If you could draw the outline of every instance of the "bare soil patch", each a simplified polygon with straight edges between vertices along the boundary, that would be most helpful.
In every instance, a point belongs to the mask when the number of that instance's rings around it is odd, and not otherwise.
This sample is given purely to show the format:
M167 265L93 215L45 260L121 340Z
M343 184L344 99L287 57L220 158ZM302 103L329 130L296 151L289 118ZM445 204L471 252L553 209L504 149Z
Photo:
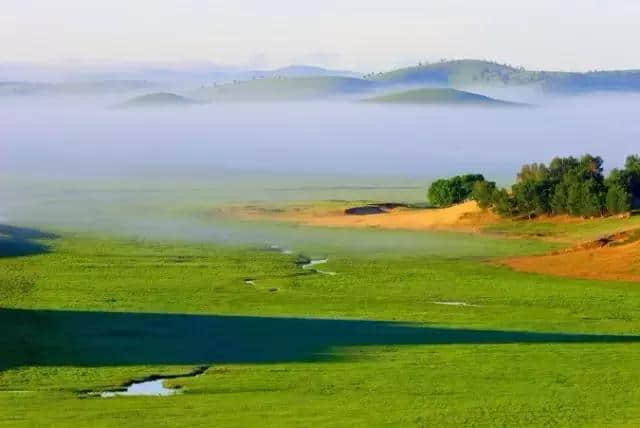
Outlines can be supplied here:
M519 271L532 272L567 277L608 280L635 281L640 281L640 241L633 241L625 244L633 235L632 231L613 235L559 252L546 255L514 258L503 260L502 263Z

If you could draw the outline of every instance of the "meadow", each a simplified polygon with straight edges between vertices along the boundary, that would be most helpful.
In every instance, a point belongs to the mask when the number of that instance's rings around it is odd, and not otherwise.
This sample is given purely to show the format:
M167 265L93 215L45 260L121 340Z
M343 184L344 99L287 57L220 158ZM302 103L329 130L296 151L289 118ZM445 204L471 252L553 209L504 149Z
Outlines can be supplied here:
M640 347L640 292L634 283L571 279L516 272L492 262L500 257L548 252L559 245L542 240L459 233L334 229L241 223L239 228L262 227L305 237L290 241L292 254L270 250L268 245L215 243L56 229L2 228L0 282L2 336L0 340L0 426L78 426L90 421L92 426L317 426L390 426L529 425L636 426L640 420L640 364L636 358ZM202 375L164 381L184 392L180 395L100 398L88 395L153 375L185 374L200 366L209 367ZM337 273L333 277L300 268L300 255L330 259L321 269ZM565 225L566 234L578 233L573 225Z

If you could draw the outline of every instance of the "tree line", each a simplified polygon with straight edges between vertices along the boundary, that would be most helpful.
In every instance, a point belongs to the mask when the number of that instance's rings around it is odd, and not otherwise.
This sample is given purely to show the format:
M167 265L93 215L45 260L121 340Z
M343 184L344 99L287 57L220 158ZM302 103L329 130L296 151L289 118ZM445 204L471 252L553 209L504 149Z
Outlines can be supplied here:
M603 158L587 154L579 158L573 157L556 157L547 165L543 163L535 163L523 165L517 175L516 182L510 189L498 188L495 182L486 180L482 174L468 174L434 181L428 191L429 201L434 205L445 207L471 199L475 200L482 209L491 209L502 217L524 217L531 218L544 214L588 217L621 214L640 206L640 155L632 155L627 157L624 168L612 169L606 178L603 172Z

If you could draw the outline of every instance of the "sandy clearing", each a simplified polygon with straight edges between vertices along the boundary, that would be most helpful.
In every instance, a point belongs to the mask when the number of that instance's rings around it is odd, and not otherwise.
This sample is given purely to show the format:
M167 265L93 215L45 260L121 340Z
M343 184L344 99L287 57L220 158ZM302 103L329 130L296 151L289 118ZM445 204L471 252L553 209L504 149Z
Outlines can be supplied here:
M479 208L475 202L471 201L448 208L436 209L395 208L384 213L367 215L346 215L344 210L353 206L314 207L313 205L273 210L269 210L252 207L242 209L236 208L227 213L234 216L249 219L268 219L292 222L312 226L371 228L417 230L448 230L479 231L482 226L499 222L499 217L492 213Z

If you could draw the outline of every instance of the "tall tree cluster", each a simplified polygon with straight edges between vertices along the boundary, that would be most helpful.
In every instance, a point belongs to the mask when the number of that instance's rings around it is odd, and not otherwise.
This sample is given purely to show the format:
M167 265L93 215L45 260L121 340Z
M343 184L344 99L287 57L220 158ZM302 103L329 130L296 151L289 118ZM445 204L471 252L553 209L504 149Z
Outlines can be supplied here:
M516 182L510 190L498 188L494 182L486 181L481 174L472 174L435 181L429 189L429 198L432 203L441 206L447 206L471 198L477 201L480 207L484 209L490 208L500 215L507 217L518 216L532 218L541 214L580 216L589 217L623 213L640 206L640 155L628 156L623 169L613 169L606 178L603 172L603 161L601 157L587 154L579 158L573 157L556 157L547 165L543 163L535 163L523 165L516 177Z

